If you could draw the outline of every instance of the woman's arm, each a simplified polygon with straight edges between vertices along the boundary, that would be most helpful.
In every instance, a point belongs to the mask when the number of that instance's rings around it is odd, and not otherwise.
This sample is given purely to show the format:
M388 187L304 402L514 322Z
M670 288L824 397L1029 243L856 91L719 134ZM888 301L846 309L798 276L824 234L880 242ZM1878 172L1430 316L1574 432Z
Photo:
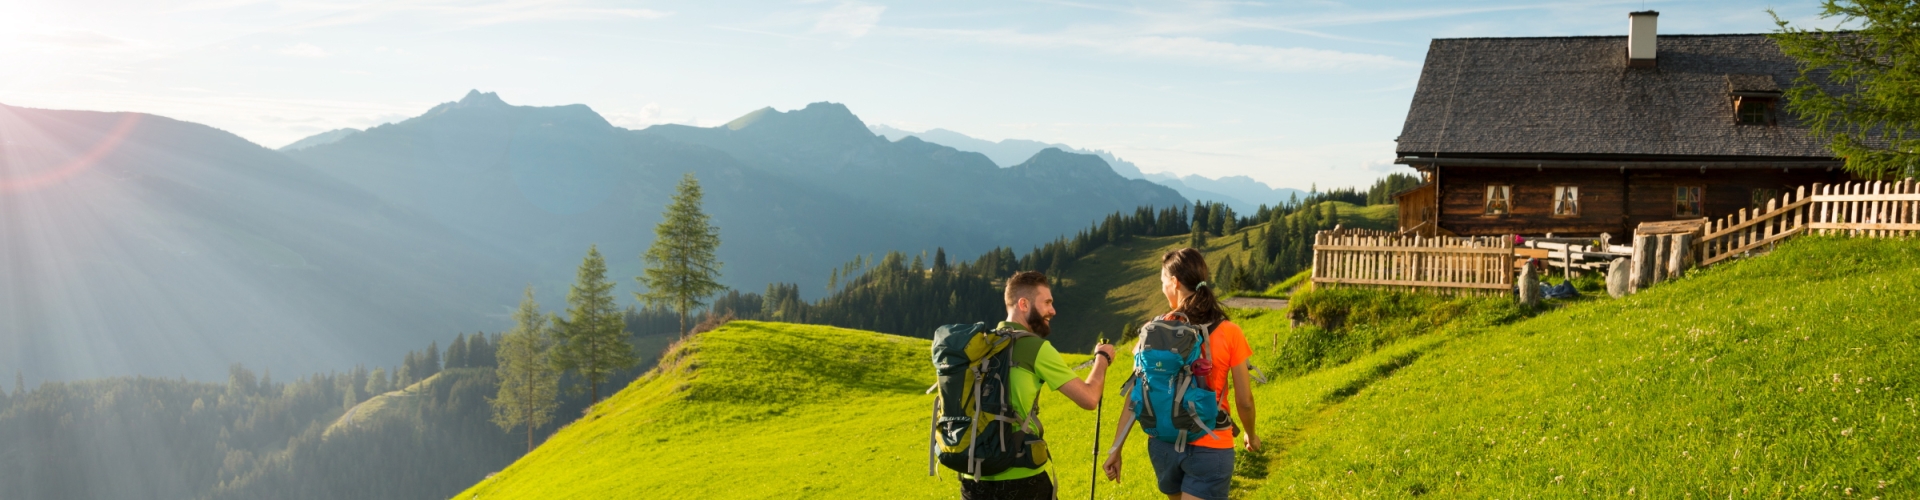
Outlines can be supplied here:
M1126 437L1132 422L1134 414L1130 404L1123 404L1122 410L1115 433L1110 445L1110 451L1103 465L1107 478L1112 481L1119 482L1121 475L1123 446L1119 446Z
M1246 449L1250 451L1259 451L1260 443L1255 424L1257 420L1255 404L1252 393L1252 380L1247 364L1242 362L1231 369L1235 407L1235 412L1238 416L1241 428L1245 435Z

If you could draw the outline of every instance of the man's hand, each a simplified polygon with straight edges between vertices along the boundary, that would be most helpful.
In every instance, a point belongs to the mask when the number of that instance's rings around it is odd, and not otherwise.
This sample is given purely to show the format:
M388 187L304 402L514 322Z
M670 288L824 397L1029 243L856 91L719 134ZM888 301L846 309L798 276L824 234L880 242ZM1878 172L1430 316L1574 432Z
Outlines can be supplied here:
M1094 347L1094 355L1096 358L1096 366L1103 362L1108 366L1112 364L1116 349L1112 344L1104 343L1100 343ZM1105 357L1100 355L1105 353Z
M1121 477L1122 463L1122 457L1119 449L1110 453L1102 467L1108 479L1115 482L1119 482Z

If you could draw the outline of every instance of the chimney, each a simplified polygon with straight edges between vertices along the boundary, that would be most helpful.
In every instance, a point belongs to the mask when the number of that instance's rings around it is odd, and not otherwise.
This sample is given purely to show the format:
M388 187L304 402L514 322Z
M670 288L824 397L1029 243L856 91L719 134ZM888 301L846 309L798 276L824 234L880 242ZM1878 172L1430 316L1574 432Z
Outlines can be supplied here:
M1630 12L1630 32L1628 42L1628 66L1632 68L1655 68L1657 43L1656 39L1658 11Z

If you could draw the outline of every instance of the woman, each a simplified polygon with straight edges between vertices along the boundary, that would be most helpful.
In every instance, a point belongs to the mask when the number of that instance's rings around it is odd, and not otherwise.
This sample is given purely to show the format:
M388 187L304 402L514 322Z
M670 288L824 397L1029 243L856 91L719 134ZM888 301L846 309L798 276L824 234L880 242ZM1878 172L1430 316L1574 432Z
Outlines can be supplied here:
M1212 362L1203 383L1218 394L1221 414L1219 432L1191 441L1182 453L1171 443L1155 439L1148 439L1149 456L1155 471L1159 490L1171 499L1227 499L1234 467L1234 435L1244 436L1246 450L1258 451L1261 443L1255 428L1256 414L1251 391L1251 378L1247 364L1251 350L1240 328L1229 320L1216 299L1213 285L1205 280L1211 274L1202 254L1193 248L1185 248L1164 254L1161 274L1162 290L1173 312L1183 313L1190 322L1211 328L1205 355L1200 362ZM1109 480L1119 481L1121 471L1121 448L1115 447L1106 459L1104 467ZM1119 442L1129 430L1123 424L1134 420L1131 405L1126 405L1120 418L1122 425L1114 439ZM1238 415L1239 429L1231 426L1233 415ZM1229 394L1233 405L1229 411Z

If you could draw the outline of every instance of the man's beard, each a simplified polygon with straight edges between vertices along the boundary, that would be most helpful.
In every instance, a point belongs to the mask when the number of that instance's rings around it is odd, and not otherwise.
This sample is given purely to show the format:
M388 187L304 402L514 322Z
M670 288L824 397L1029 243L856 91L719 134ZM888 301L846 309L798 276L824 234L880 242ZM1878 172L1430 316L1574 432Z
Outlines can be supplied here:
M1050 327L1047 318L1041 315L1036 308L1030 310L1029 314L1026 320L1027 325L1031 332L1036 334L1044 338L1050 334Z

